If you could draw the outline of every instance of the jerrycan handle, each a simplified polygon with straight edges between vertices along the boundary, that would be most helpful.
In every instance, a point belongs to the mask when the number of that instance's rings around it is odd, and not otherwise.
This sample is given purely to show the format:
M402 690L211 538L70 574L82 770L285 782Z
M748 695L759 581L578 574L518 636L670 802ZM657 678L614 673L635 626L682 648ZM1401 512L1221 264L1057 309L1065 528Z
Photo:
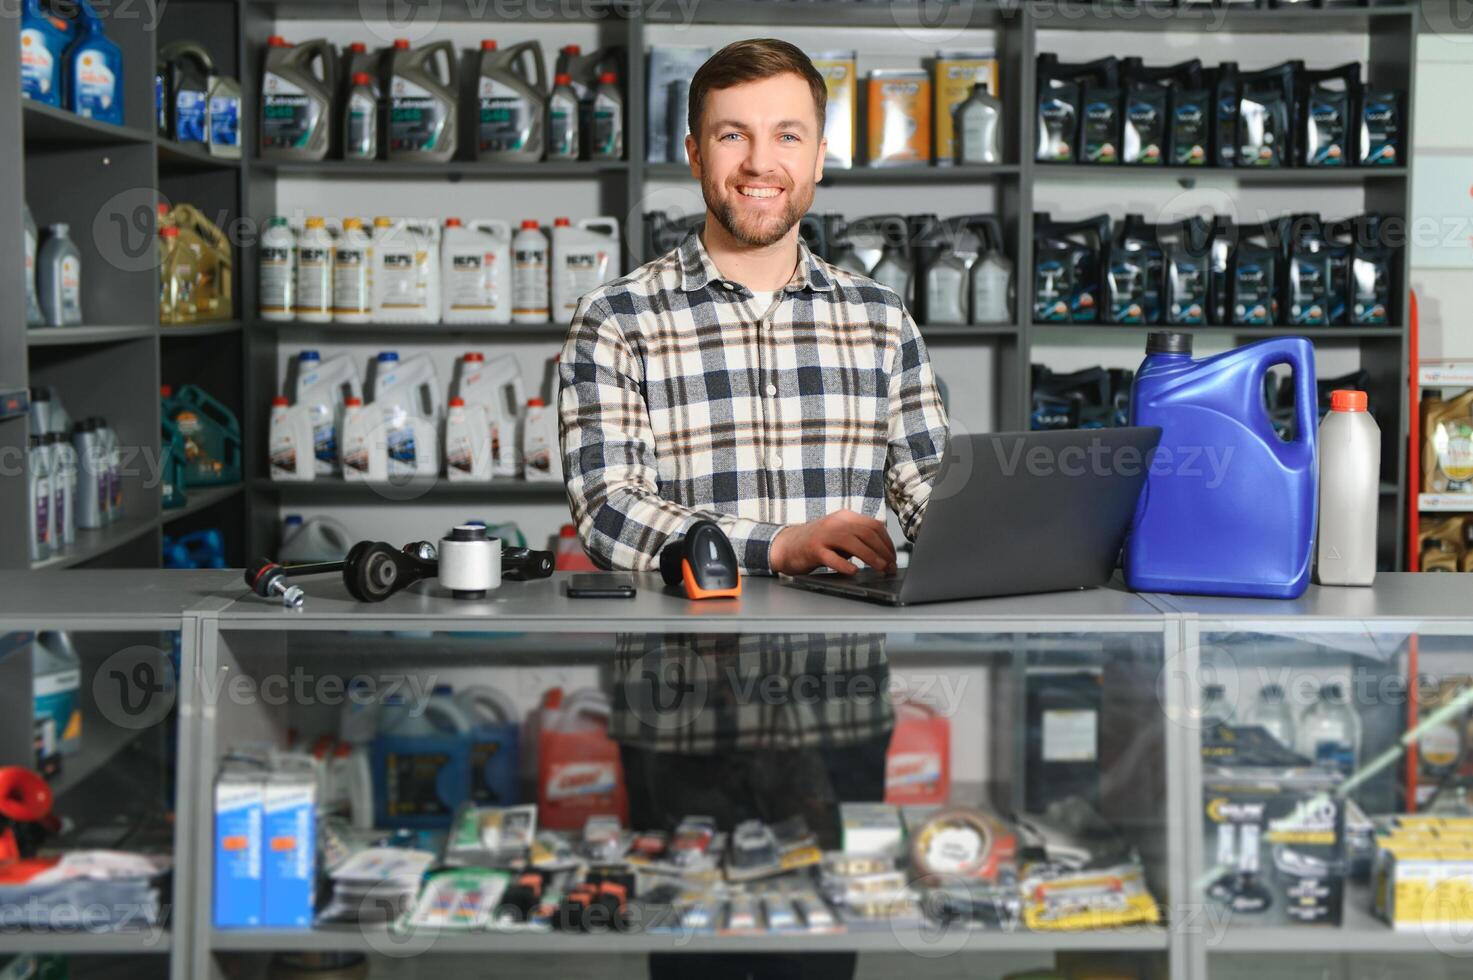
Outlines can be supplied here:
M582 229L603 232L616 239L618 235L618 220L611 217L592 217L579 219L576 226Z
M1287 365L1292 369L1295 398L1295 438L1289 445L1312 446L1318 423L1318 397L1314 371L1314 358L1312 345L1308 339L1301 337L1285 337L1263 342L1258 347L1259 357L1254 376L1260 386L1264 374L1275 365ZM1260 408L1259 417L1272 436L1272 427L1267 417L1266 409Z
M442 84L451 89L457 88L458 69L455 42L447 39L430 45L426 48L424 61L432 66L432 70L441 77ZM443 55L444 72L440 72L441 55Z
M315 63L320 65L320 79L328 88L335 88L337 69L335 54L329 42L324 39L315 39L295 45L293 53L295 59L310 71L317 73L312 67Z
M517 45L514 49L516 53L515 58L512 64L515 71L525 79L527 77L522 67L530 54L535 67L535 82L533 83L539 94L546 95L548 91L546 68L540 43L535 41L528 41Z

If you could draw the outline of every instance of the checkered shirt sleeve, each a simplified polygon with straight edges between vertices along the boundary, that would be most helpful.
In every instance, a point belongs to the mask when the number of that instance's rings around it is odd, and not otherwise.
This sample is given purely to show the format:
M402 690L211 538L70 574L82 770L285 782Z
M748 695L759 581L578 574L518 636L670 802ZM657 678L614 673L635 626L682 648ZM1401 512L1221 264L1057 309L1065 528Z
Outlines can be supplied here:
M895 512L907 539L916 536L944 448L947 424L924 341L897 294L882 284L819 260L800 242L796 273L766 310L746 287L722 278L693 231L674 251L582 297L560 357L559 421L567 494L580 539L596 563L609 569L656 569L660 548L699 518L715 520L731 540L744 572L770 575L769 544L784 525L811 521L843 508L878 518L885 503Z

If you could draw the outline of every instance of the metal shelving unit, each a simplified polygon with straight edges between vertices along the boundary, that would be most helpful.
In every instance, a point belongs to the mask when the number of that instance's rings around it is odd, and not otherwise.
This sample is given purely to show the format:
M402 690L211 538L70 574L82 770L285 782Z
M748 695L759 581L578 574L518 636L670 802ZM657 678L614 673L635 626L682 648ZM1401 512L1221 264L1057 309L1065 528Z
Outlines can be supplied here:
M695 0L676 11L661 2L612 4L580 11L599 22L600 44L619 44L632 53L624 79L628 162L507 165L457 161L441 165L345 162L281 163L247 159L248 214L258 222L273 212L279 179L307 177L404 182L429 188L446 181L594 181L606 212L636 218L657 183L691 183L687 165L645 162L644 52L682 26L730 26L733 38L759 27L832 27L837 19L855 31L994 30L1004 86L1006 163L988 167L828 168L823 186L894 191L938 185L957 188L984 187L994 192L1024 296L1031 268L1034 186L1052 180L1079 186L1103 176L1136 184L1361 189L1378 210L1405 215L1409 201L1409 168L1223 170L1214 168L1050 166L1032 161L1034 57L1047 47L1045 32L1160 31L1238 35L1245 50L1269 34L1367 36L1370 72L1378 81L1411 91L1415 46L1415 8L1402 5L1305 11L1191 7L1168 11L1132 4L1065 3L1043 6L983 2L938 9L923 3L830 5L759 0ZM472 337L481 343L545 341L550 354L563 337L565 325L495 327L274 324L249 321L246 415L248 465L253 476L264 476L261 444L270 396L276 393L277 349L286 343ZM1133 328L1033 324L1025 301L1014 324L982 326L922 326L923 336L946 349L975 345L995 351L991 378L979 379L992 393L994 424L1007 430L1026 426L1031 402L1030 362L1047 359L1050 345L1084 343L1091 337L1120 337ZM1373 396L1387 448L1383 468L1390 486L1383 525L1396 530L1405 465L1395 433L1402 431L1401 367L1405 356L1402 327L1304 330L1314 340L1339 347L1358 344L1373 368ZM357 20L358 4L252 0L244 5L245 60L252 65L268 33L280 33L297 20ZM277 501L322 494L335 500L378 500L360 490L277 488L260 479L251 481L249 542L258 551L275 539ZM1289 333L1287 329L1206 327L1195 332L1245 340ZM438 12L442 24L475 20L474 4L447 1ZM645 262L641 238L633 227L625 229L625 269ZM249 251L240 266L248 304L252 301L254 268ZM1388 539L1383 563L1399 562L1400 539ZM567 21L563 10L548 31Z
M18 70L7 71L0 95L0 131L9 135L3 172L15 175L0 198L0 222L19 228L22 203L28 201L38 226L65 221L82 254L84 326L57 328L25 328L23 283L19 271L0 291L9 305L0 334L0 359L7 384L54 385L72 417L104 416L117 432L128 459L123 484L125 519L111 527L79 532L76 546L34 566L28 559L25 534L26 478L0 480L0 568L129 567L158 566L162 517L159 487L139 460L156 460L160 452L159 383L198 382L239 415L243 415L239 320L160 327L153 208L157 200L194 203L224 226L240 213L241 161L216 158L201 148L155 136L152 73L157 48L184 36L204 42L220 71L239 76L238 23L241 12L236 0L179 0L156 17L120 16L107 18L107 33L122 49L126 68L123 98L126 125L114 126L20 98ZM244 496L203 498L227 505L206 515L239 541L245 513ZM0 423L0 451L23 451L27 432L25 419ZM12 62L19 49L19 18L8 18L0 28L0 46ZM12 267L21 268L19 238L4 255ZM247 258L237 247L236 268Z
M1211 168L1054 166L1034 162L1034 59L1058 38L1092 32L1199 34L1246 54L1271 35L1365 39L1367 75L1379 83L1413 92L1418 13L1415 4L1270 10L1201 5L1172 9L1132 3L1064 2L1046 5L985 2L941 6L920 0L838 6L770 0L693 0L686 4L613 0L535 14L548 53L560 26L576 23L629 53L624 79L626 161L504 164L457 160L444 164L263 161L254 157L255 133L246 125L244 160L225 160L153 135L148 128L109 126L18 100L0 122L18 136L11 158L33 202L63 200L62 188L88 187L66 205L74 227L91 229L97 212L119 208L119 228L143 201L110 200L128 188L154 188L171 200L193 200L211 212L255 228L276 210L281 181L390 182L413 193L444 193L443 185L472 182L492 190L528 182L593 190L601 213L625 216L626 271L649 259L633 220L655 203L657 186L692 186L687 166L645 162L645 51L681 30L729 27L732 38L759 28L845 28L877 38L893 32L992 30L1002 71L1006 162L995 167L829 168L823 184L851 194L882 194L885 208L904 210L904 195L934 186L956 191L958 211L975 188L995 203L1025 298L1032 268L1032 220L1038 187L1062 187L1084 194L1099 177L1142 189L1204 186L1364 195L1365 208L1403 216L1409 211L1411 167L1241 170ZM237 321L157 328L155 272L112 269L94 253L84 267L99 271L92 309L107 309L116 327L89 327L82 331L0 330L0 364L30 355L29 380L76 386L113 356L115 375L134 379L128 393L88 399L85 413L115 416L133 442L156 450L157 384L197 380L238 413L244 429L248 486L208 512L226 528L235 557L270 550L281 494L263 482L265 426L283 344L471 339L482 345L543 345L550 356L564 336L566 324L495 326L265 323L255 315L256 254L247 239L235 254ZM243 80L245 120L258 115L254 86L267 36L306 21L363 24L377 12L349 0L177 0L164 12L158 30L123 37L130 64L150 64L157 45L188 36L207 43L222 68ZM1049 362L1051 349L1128 335L1129 327L1034 324L1024 301L1013 324L969 327L921 326L933 345L991 351L990 375L969 380L990 395L993 425L1021 429L1029 417L1031 362ZM1383 565L1400 568L1404 552L1406 330L1389 327L1304 330L1313 340L1341 349L1358 346L1383 436L1385 495ZM145 71L129 71L128 120L151 120L152 91ZM440 25L468 24L485 16L485 6L466 0L437 4ZM19 520L0 530L0 564L24 566ZM1281 335L1288 329L1205 327L1194 332L1239 340ZM157 492L137 484L129 497L129 512L159 515ZM0 489L0 514L24 506L24 485ZM0 448L24 442L23 423L0 422ZM0 207L0 221L19 215L19 194ZM1404 288L1394 324L1408 323ZM1409 281L1404 254L1399 286ZM1102 196L1099 211L1119 204Z

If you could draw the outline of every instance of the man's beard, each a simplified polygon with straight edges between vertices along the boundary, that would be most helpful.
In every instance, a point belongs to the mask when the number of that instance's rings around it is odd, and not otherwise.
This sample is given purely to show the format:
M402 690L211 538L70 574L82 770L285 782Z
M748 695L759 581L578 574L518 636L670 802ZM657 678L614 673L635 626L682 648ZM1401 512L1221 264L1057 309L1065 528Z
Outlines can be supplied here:
M812 205L813 197L812 185L802 188L795 186L788 190L788 205L781 215L773 219L756 218L743 221L733 201L721 199L718 195L719 186L713 181L703 176L702 183L703 196L710 212L733 239L744 246L758 248L770 245L782 239L807 212ZM733 189L731 194L739 196L739 192Z

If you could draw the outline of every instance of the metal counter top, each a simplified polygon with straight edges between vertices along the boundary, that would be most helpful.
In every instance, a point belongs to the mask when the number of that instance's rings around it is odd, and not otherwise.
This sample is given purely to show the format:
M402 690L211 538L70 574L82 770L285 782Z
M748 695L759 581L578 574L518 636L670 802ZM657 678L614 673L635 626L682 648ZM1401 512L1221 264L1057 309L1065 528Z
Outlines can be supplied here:
M570 599L562 592L566 574L535 582L507 582L483 600L455 600L436 582L420 583L380 604L362 604L350 598L337 576L302 578L307 598L304 608L292 611L246 592L240 571L74 570L0 573L0 628L15 629L78 627L95 629L174 628L185 613L218 618L223 629L510 629L541 632L604 632L612 630L660 630L690 632L871 630L904 632L1031 631L1133 631L1162 629L1168 620L1183 616L1203 621L1331 623L1373 620L1398 623L1469 621L1473 633L1473 576L1453 574L1382 574L1372 589L1312 587L1301 598L1287 601L1130 593L1118 582L1100 589L891 607L803 591L769 578L747 577L741 598L692 602L666 591L657 574L635 575L639 591L634 600Z

